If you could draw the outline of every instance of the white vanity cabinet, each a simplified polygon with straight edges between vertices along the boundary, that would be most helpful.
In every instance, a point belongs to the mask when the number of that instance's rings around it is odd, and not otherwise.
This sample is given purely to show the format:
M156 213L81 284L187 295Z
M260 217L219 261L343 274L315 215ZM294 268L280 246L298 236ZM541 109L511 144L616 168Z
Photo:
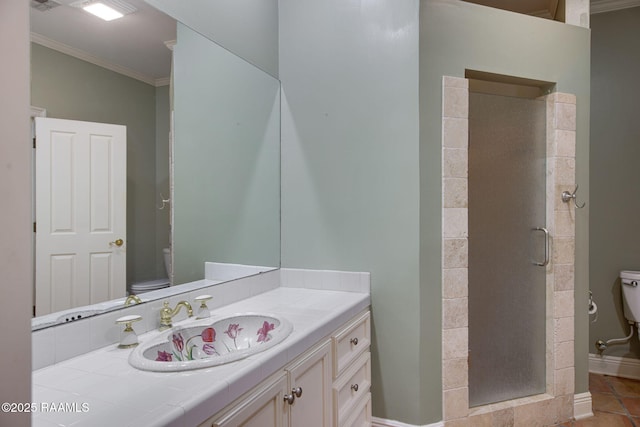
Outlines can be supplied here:
M370 316L367 310L345 324L328 338L322 341L287 365L280 371L261 383L224 410L216 414L200 425L200 427L310 427L371 426L370 384L371 372L369 347L370 343Z
M334 427L351 426L371 426L371 420L370 388L371 382L370 333L370 312L366 311L349 322L335 333L332 337L333 357L334 364L332 393L333 409L333 423Z

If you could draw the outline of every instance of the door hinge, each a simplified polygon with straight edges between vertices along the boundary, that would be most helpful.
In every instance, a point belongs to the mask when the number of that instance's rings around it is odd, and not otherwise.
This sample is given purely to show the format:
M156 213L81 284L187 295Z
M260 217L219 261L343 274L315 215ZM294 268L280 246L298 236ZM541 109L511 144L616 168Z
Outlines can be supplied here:
M34 136L33 141L33 147L35 150L36 146L36 139Z
M33 232L36 233L36 222L33 222Z

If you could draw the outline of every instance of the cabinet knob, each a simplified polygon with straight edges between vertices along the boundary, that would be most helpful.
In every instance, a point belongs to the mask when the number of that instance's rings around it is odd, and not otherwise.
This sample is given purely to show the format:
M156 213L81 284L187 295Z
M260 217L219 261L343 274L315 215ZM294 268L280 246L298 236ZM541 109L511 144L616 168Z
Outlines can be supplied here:
M297 387L292 389L292 394L296 396L294 397L300 398L302 395L302 389L301 387Z
M359 387L357 383L356 384L352 384L351 387L351 389L355 392L357 392Z
M356 345L358 344L358 338L356 337L352 338L351 337L350 342L351 344Z
M293 404L295 400L295 395L293 394L287 394L285 395L284 396L284 401L290 405L294 405Z

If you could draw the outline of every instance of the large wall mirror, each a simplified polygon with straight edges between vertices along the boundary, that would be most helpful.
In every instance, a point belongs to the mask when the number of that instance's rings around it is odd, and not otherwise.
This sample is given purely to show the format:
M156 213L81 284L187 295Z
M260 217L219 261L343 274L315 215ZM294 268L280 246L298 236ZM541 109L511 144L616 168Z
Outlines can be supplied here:
M127 138L126 184L126 234L124 246L113 249L126 252L126 281L128 290L131 285L167 281L166 259L170 264L171 288L138 294L144 302L180 292L180 285L204 279L206 262L214 262L218 267L235 266L233 274L222 273L221 281L280 267L280 88L278 80L215 42L159 11L142 0L126 0L137 10L113 28L71 5L71 0L59 0L49 8L32 9L32 105L46 110L46 117L80 121L125 125ZM166 29L160 40L147 40L147 46L136 50L130 42L126 54L109 56L108 47L91 51L92 40L107 39L109 33L123 33L127 18L137 30L138 34L126 33L130 40L147 38L147 25ZM88 306L73 303L56 311L38 310L35 295L33 312L45 314L33 320L34 329L60 323L58 315L76 311L84 316L121 307L124 296ZM139 68L115 63L119 56L141 64ZM176 40L172 53L162 42ZM169 84L173 53L173 91ZM152 49L163 49L163 55L149 55ZM73 41L74 33L81 36L81 41ZM170 248L171 257L167 260L165 248ZM76 31L69 31L69 25L77 25Z

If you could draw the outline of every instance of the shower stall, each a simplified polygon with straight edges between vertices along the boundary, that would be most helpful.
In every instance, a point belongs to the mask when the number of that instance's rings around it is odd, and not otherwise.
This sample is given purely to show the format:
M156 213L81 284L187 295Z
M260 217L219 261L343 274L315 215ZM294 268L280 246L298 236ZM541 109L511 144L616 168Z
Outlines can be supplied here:
M471 407L542 393L546 390L545 363L546 267L549 262L548 237L546 223L546 104L542 100L469 92L469 148L468 152L469 200L468 206L469 246L469 402Z
M444 76L442 91L442 407L445 426L467 419L470 425L555 425L574 416L574 406L584 404L574 392L574 311L575 209L573 203L562 203L561 192L575 189L576 98L572 94L548 93L542 86L535 96L516 96L528 91L485 90L500 85L471 83L468 79ZM511 85L531 85L539 82L504 76Z

